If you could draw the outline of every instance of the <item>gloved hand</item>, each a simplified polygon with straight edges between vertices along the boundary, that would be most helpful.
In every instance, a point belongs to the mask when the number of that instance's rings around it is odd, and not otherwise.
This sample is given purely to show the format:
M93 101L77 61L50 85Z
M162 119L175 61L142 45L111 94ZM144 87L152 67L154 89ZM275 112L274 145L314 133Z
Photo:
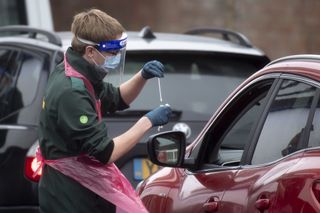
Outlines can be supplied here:
M165 124L168 123L170 115L171 115L172 111L169 105L167 103L166 105L162 105L155 109L149 112L145 115L151 122L153 127L156 126L160 126Z
M141 74L144 79L149 79L155 77L162 78L164 75L164 65L160 62L155 60L147 62L144 66L143 66Z

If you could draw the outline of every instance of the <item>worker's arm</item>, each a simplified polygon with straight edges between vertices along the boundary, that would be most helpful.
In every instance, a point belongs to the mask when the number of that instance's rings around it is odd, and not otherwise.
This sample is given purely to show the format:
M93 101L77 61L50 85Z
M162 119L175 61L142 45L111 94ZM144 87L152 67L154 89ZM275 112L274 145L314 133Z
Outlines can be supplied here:
M138 122L127 131L121 135L113 139L114 145L114 147L111 155L109 159L108 163L111 163L115 161L125 154L135 146L149 129L154 126L158 126L166 124L169 120L169 119L171 112L171 108L168 106L161 106L146 114L147 115L138 120Z
M146 82L146 79L143 78L141 74L142 70L139 71L139 72L135 74L132 78L120 85L120 93L123 100L127 105L130 105L132 102L139 94L144 86Z
M151 122L150 121L147 117L142 117L139 121L126 132L123 134L113 139L114 145L113 151L109 160L109 164L110 163L115 161L125 154L135 146L143 136L152 126Z
M122 98L127 105L130 105L134 99L138 96L145 84L147 80L151 78L158 77L160 78L163 77L164 68L163 64L158 61L151 61L147 63L146 63L141 70L130 79L124 83L120 86L120 93Z

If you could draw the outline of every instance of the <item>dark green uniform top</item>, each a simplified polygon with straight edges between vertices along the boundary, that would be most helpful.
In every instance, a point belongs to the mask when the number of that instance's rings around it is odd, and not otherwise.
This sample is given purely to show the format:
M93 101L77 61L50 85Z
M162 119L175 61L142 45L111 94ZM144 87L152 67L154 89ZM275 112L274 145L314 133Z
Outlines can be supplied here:
M81 79L65 76L64 63L60 63L50 76L43 102L43 107L40 118L39 139L40 147L42 154L45 159L56 159L83 154L87 154L94 157L102 163L107 163L113 150L114 144L112 139L108 137L105 122L99 122L95 107L95 102ZM69 212L85 213L94 212L115 212L115 206L82 186L71 178L67 177L49 166L44 166L43 173L39 186L39 199L40 209L42 213L54 212L58 213ZM81 55L68 48L66 55L68 63L76 70L87 78L92 84L96 94L101 100L102 105L101 109L103 114L124 109L128 107L122 99L118 88L114 87L110 84L102 82L104 75L99 69L82 58Z

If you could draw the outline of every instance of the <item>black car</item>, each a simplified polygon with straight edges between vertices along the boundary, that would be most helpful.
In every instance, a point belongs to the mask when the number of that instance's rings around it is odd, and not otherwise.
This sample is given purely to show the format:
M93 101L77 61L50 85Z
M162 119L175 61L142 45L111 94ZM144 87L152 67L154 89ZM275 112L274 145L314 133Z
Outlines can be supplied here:
M128 79L142 67L144 63L150 60L157 59L165 65L166 77L161 80L161 87L163 102L160 102L158 80L149 81L141 94L128 110L111 114L106 119L109 135L114 136L118 135L125 131L143 115L160 104L169 103L173 109L173 114L169 123L161 129L155 128L148 133L152 134L161 131L176 130L183 131L186 135L188 142L193 141L210 117L212 111L216 110L223 100L246 78L269 62L268 57L258 49L252 46L245 36L239 33L221 29L201 29L190 31L185 34L176 34L154 33L149 28L145 28L140 32L128 32L128 40L124 80ZM70 46L72 36L71 32L59 33L54 33L23 26L0 27L0 170L0 212L38 212L37 183L29 180L37 180L31 175L37 163L35 156L35 151L37 144L37 129L42 100L49 74L62 59L67 46ZM147 159L146 143L147 136L130 152L116 162L118 166L134 186L159 168ZM114 76L108 76L106 80L119 84L118 74ZM207 33L220 36L221 38L203 36Z

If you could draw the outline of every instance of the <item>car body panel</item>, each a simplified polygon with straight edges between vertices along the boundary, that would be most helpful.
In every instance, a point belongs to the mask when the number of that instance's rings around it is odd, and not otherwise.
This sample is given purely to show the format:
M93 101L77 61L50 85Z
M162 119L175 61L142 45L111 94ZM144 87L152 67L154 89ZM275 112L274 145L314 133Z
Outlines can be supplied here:
M233 180L233 186L228 189L224 194L223 201L221 205L225 207L222 212L253 212L257 210L255 206L257 201L260 199L268 199L270 203L270 207L267 209L264 209L270 211L268 212L279 211L278 196L283 189L282 182L283 178L287 176L287 171L300 161L304 153L297 153L297 154L273 163L267 165L257 166L248 166L246 169L246 166L237 173Z
M233 170L228 170L216 171L212 173L208 172L185 175L183 179L180 182L179 187L171 189L168 200L169 199L173 200L172 209L168 212L201 212L206 210L204 205L211 202L215 202L218 206L217 209L221 210L222 206L219 205L224 195L224 191L230 187L234 177L237 172L237 169ZM224 181L221 181L222 176Z
M218 206L216 211L225 213L232 212L241 212L243 213L256 211L255 202L260 198L270 199L270 211L276 211L281 206L273 204L279 200L277 194L283 192L282 180L279 181L280 177L289 177L288 171L301 160L304 153L302 152L278 162L260 167L237 168L228 170L216 170L193 173L184 171L184 169L174 169L164 168L156 173L147 180L140 196L147 208L153 212L162 212L164 204L159 204L158 208L154 208L151 204L156 203L152 196L162 194L166 194L166 212L184 213L187 212L200 212L204 211L203 204L214 198ZM250 200L248 197L255 198ZM148 198L148 202L144 201ZM283 196L281 199L285 199Z
M300 161L291 167L288 171L285 178L283 178L280 184L279 190L282 190L278 193L277 202L279 203L278 210L284 212L298 212L299 208L303 212L313 213L314 212L319 212L320 206L319 202L312 191L313 185L320 180L320 172L319 168L320 158L320 152L319 148L315 148L305 150L303 154L304 154Z

